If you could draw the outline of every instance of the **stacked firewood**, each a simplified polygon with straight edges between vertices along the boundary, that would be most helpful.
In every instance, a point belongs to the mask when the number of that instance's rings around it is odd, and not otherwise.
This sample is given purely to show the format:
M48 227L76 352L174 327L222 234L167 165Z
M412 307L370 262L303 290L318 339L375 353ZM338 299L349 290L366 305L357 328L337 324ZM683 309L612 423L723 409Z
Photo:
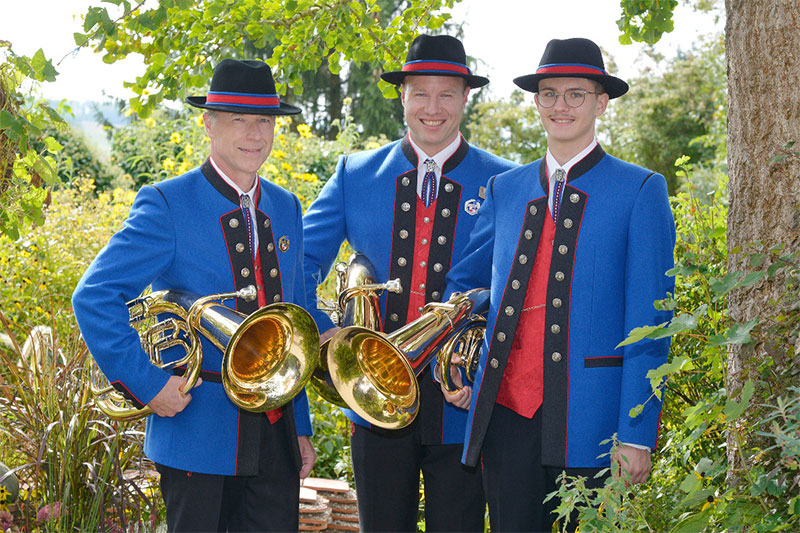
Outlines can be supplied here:
M345 481L320 478L308 478L302 481L300 499L300 531L359 531L358 511L355 493Z

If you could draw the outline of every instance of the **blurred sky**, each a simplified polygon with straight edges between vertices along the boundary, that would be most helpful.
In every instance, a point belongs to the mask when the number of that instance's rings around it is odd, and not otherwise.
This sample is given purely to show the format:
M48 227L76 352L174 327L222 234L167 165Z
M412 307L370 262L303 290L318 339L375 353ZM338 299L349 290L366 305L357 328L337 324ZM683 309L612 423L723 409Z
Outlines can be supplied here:
M453 10L453 19L465 21L464 45L468 54L483 61L475 69L475 73L489 77L492 83L486 88L494 98L506 98L515 87L512 78L534 72L546 44L551 38L586 37L592 39L614 56L619 70L613 74L629 79L647 66L640 53L644 46L637 44L625 46L619 44L616 22L620 15L619 0L462 0ZM88 49L75 50L72 34L81 30L81 16L89 5L101 5L100 0L0 0L0 40L10 40L16 53L31 56L39 47L56 63L59 74L56 82L42 85L42 96L58 99L103 101L105 94L126 98L132 95L121 83L125 80L132 80L144 70L141 58L134 57L109 65L102 62L101 56ZM721 28L721 22L715 25L714 16L698 14L680 4L676 11L674 32L662 38L655 49L667 57L673 57L679 49L686 50L701 36Z

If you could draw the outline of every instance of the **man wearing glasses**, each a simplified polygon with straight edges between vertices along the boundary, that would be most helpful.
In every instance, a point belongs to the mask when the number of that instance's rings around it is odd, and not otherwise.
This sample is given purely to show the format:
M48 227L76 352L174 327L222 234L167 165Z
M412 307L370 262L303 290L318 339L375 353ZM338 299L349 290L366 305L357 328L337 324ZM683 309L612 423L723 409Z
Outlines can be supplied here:
M669 339L647 340L617 348L634 327L668 322L671 312L655 310L653 303L674 290L674 280L665 274L673 265L675 230L664 176L607 155L595 139L595 120L604 113L610 99L624 95L629 85L606 72L599 46L587 39L550 40L536 72L513 80L524 90L536 93L535 102L549 142L546 157L492 178L468 245L448 275L444 301L454 292L490 285L491 303L481 359L471 397L463 461L468 465L482 463L492 531L550 531L556 516L557 497L543 504L546 495L555 490L559 473L587 476L587 486L600 486L604 481L593 476L609 466L629 483L645 482L650 473L650 451L655 448L661 406L645 374L667 361ZM607 440L615 436L620 445L613 453ZM641 412L633 418L630 411L642 405Z

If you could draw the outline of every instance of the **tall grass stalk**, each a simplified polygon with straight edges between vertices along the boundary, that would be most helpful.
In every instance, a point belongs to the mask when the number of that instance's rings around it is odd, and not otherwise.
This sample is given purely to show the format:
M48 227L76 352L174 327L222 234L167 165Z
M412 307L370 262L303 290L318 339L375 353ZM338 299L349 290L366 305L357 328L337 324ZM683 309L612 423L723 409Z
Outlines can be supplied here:
M54 328L36 326L23 344L12 334L5 316L0 311L0 322L7 333L4 345L0 350L0 459L14 470L22 487L20 499L10 507L17 526L28 531L126 531L151 529L162 515L154 470L142 454L143 435L141 422L121 423L109 419L95 407L89 392L89 371L86 363L89 356L76 328L67 338L59 338Z

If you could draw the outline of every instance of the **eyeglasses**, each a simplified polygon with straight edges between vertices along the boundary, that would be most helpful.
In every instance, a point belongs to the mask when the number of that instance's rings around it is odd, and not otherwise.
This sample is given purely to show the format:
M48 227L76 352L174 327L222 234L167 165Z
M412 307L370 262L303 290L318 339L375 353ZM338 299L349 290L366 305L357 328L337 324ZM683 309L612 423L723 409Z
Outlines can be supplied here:
M577 108L584 104L586 94L602 94L597 92L592 92L580 89L571 89L562 94L560 94L553 90L545 90L538 93L538 101L541 106L545 108L553 107L557 103L558 96L562 96L566 105L572 108Z

